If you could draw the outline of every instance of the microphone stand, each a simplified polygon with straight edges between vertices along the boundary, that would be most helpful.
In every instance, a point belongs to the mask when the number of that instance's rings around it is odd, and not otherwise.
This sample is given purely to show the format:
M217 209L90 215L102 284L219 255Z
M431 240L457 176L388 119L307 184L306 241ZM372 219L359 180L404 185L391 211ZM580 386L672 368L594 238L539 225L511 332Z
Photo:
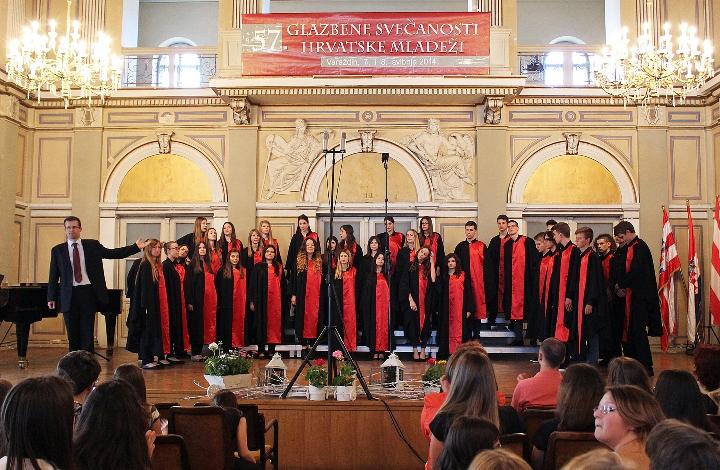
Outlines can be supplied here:
M385 192L384 207L385 211L384 220L386 239L384 254L384 269L390 293L392 293L391 280L391 263L392 263L390 255L390 234L387 227L386 220L389 215L388 206L388 166L390 155L389 153L381 153L381 161L383 165L385 180ZM389 298L387 315L388 317L388 347L392 353L393 347L393 338L394 326L392 322L392 299L390 294Z

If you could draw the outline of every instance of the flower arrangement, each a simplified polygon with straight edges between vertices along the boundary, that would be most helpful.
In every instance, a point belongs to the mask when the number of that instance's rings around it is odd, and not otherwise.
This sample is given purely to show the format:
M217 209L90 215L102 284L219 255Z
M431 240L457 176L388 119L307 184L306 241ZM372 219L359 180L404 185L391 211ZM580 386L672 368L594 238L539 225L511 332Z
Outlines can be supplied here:
M444 360L438 361L430 357L427 361L428 366L422 376L423 381L439 385L441 377L445 374L445 371L447 363L448 362Z
M322 359L316 359L310 367L306 371L305 377L310 385L318 388L322 388L327 386L328 380L327 371L324 367L326 362Z
M355 370L350 364L345 362L345 359L341 351L335 350L332 355L335 360L339 362L339 374L333 378L333 385L338 386L352 386L354 382L355 378Z
M207 358L204 363L204 371L206 375L217 376L223 376L244 374L248 374L252 368L253 360L252 356L243 351L222 352L222 342L217 343L211 343L207 348L212 352L212 356Z

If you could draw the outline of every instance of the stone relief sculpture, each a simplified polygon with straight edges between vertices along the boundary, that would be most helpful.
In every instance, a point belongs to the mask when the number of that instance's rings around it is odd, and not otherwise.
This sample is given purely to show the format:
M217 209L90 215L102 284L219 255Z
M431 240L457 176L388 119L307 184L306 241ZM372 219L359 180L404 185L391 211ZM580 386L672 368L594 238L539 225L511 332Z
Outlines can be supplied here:
M569 155L577 155L579 146L581 133L562 133L566 140L566 153Z
M173 134L174 136L174 131L165 130L159 131L156 135L158 140L159 152L161 154L167 154L171 152L171 141Z
M268 160L266 170L268 182L268 188L264 195L264 199L270 199L276 194L287 194L300 191L302 183L314 158L322 151L322 145L319 139L309 132L305 120L298 118L295 122L295 133L288 142L281 136L274 134L269 135L266 140L266 146L268 150Z
M429 119L426 130L406 138L405 143L411 151L415 153L425 167L431 179L435 197L439 199L461 199L465 197L464 184L474 184L470 175L475 153L473 138L466 134L452 133L446 136L440 133L440 123L438 119Z

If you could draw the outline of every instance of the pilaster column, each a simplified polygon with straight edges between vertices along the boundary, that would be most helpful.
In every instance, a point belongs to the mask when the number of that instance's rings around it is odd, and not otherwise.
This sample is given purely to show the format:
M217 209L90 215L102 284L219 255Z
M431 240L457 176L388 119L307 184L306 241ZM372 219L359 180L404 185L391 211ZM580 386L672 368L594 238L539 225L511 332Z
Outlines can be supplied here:
M5 106L0 106L0 240L11 241L16 238L13 232L16 195L17 165L17 149L19 125L7 115ZM13 273L18 273L17 256L11 256L7 254L0 257L0 273L4 274L11 279L15 277ZM9 100L14 100L14 97L6 96L0 96L0 105L4 105Z
M476 190L478 206L477 222L478 226L478 238L487 243L493 236L497 235L496 222L497 215L506 212L507 190L507 184L510 170L507 155L507 127L503 125L485 125L476 129Z
M256 226L257 179L258 157L264 165L264 158L258 156L259 147L257 126L243 126L228 129L230 155L228 165L228 218L238 227L252 227Z
M638 128L638 178L640 199L639 224L636 228L638 235L650 245L656 268L659 261L658 256L658 250L653 248L662 237L662 221L661 206L669 204L669 193L668 184L669 180L667 132L666 128Z

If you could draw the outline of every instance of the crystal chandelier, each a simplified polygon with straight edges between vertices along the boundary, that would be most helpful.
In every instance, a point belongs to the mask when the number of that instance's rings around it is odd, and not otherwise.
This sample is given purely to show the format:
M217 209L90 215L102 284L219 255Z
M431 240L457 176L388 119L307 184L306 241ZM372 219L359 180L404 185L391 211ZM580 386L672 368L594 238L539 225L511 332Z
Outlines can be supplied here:
M41 31L40 24L36 21L23 28L21 38L12 40L8 43L7 62L6 68L9 79L28 92L28 98L33 93L39 102L43 91L63 99L66 109L72 100L87 100L87 106L91 108L93 99L98 98L103 103L106 96L115 91L120 83L122 71L122 60L111 53L109 37L100 31L96 42L89 45L81 39L80 22L70 20L71 0L67 0L67 8L66 29L64 35L57 34L55 20L48 21L49 32Z
M663 35L658 38L657 45L649 23L644 23L636 44L629 46L628 32L627 28L623 28L621 37L603 49L600 63L596 64L595 81L604 91L616 98L622 99L624 104L638 103L645 107L649 100L653 98L671 99L672 105L678 100L683 104L688 94L695 92L714 74L713 63L713 45L708 39L703 42L703 51L699 49L700 41L696 34L696 29L684 23L680 25L680 35L677 39L677 47L674 47L670 23L663 24Z

